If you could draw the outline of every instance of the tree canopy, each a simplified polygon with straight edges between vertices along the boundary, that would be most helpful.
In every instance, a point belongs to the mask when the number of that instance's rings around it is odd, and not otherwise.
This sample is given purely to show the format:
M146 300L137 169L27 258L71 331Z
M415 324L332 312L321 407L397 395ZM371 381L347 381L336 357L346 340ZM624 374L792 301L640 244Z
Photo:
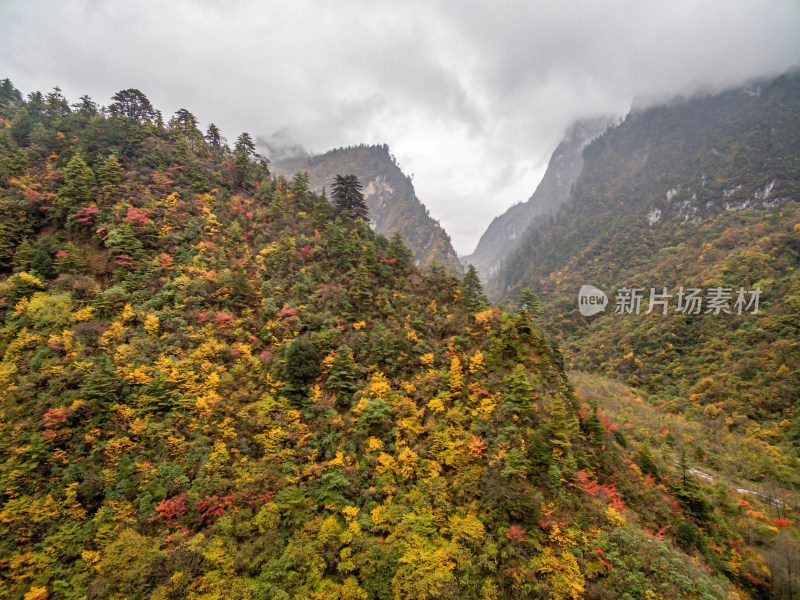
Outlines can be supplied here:
M335 175L334 182L332 188L332 199L334 206L354 218L364 220L368 220L368 208L364 200L362 190L363 186L359 181L356 175L350 174L348 175Z

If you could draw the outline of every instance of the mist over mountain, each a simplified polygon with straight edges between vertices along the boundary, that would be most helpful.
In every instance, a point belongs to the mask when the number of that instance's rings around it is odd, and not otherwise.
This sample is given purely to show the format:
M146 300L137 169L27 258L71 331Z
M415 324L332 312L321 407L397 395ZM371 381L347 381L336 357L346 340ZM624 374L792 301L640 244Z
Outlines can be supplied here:
M800 5L796 0L532 3L305 1L10 0L0 3L0 599L32 600L800 600L800 71ZM453 249L471 249L485 230L465 269ZM628 113L621 119L575 119Z
M533 194L527 201L510 207L506 212L492 220L473 253L462 258L462 263L475 265L482 278L488 283L492 283L501 269L505 259L523 240L527 230L541 226L551 216L555 214L568 197L572 185L580 174L583 167L582 153L587 144L602 133L615 120L609 116L576 122L570 127L550 158L546 172Z
M139 89L122 89L105 110L86 96L73 105L58 91L24 97L8 79L0 81L0 468L0 597L27 600L118 598L259 600L325 598L362 600L513 599L535 595L562 600L621 598L635 584L645 598L733 598L739 588L757 592L770 560L736 532L736 504L688 477L686 459L675 465L671 449L649 451L645 419L628 415L643 399L617 383L566 378L564 355L528 308L509 312L489 304L469 272L461 280L439 267L419 268L398 235L390 240L371 229L364 214L333 204L310 188L307 177L272 173L246 132L230 148L213 127L203 136L191 111L182 108L167 122ZM387 147L333 151L337 171L368 173L371 160L386 168ZM394 180L381 171L366 186L392 210ZM767 521L777 538L792 521ZM746 516L754 531L767 516Z
M798 137L800 110L798 106L798 72L793 72L773 80L764 80L723 92L633 111L620 125L610 129L586 147L583 153L584 164L567 201L551 225L530 232L507 263L498 280L498 293L507 296L528 285L542 287L541 277L566 266L568 261L578 262L616 251L603 240L631 226L642 232L656 231L668 224L698 225L711 218L731 214L744 209L775 206L798 199L800 187ZM651 244L641 246L642 257L660 250Z
M777 78L760 80L737 88L632 111L624 121L589 144L583 152L584 166L556 217L526 235L504 265L489 293L510 303L532 295L538 299L546 328L559 339L570 367L613 376L647 393L658 406L715 432L713 438L694 447L706 467L733 479L796 485L797 452L794 445L800 434L800 131L800 73L793 71ZM580 315L577 292L585 284L596 286L610 297L609 307L593 317ZM772 428L783 433L773 438L776 450L769 458L734 439ZM757 290L761 302L749 314L735 303L740 294L747 298ZM623 291L639 289L642 310L625 309ZM698 291L700 302L691 312L680 301L690 288ZM714 294L722 294L722 305L712 303ZM650 305L654 297L667 303Z

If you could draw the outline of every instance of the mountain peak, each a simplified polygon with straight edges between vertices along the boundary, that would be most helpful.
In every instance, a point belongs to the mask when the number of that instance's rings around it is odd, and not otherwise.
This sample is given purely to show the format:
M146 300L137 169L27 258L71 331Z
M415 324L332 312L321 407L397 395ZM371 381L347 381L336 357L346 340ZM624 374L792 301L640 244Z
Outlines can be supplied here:
M351 173L356 175L364 187L364 196L370 212L371 225L376 232L390 237L399 231L407 245L414 253L416 265L428 266L438 262L453 274L461 274L463 270L448 235L437 221L431 217L428 210L417 197L411 180L399 167L387 144L361 145L337 148L321 154L285 160L279 160L273 163L273 169L278 173L288 177L298 172L307 172L311 189L318 192L330 187L336 174Z

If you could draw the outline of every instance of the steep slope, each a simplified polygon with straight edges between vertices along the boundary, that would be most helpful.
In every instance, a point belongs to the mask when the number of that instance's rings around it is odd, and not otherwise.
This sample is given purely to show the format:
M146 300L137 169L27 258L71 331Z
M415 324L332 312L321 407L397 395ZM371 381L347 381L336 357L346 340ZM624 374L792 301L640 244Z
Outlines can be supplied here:
M272 165L275 171L288 177L298 172L307 172L312 190L320 194L324 188L330 189L335 174L356 174L364 187L364 194L370 213L370 221L374 230L389 237L399 232L407 246L414 252L415 262L418 266L427 266L437 261L453 274L462 274L463 270L447 234L437 222L431 218L426 208L417 198L411 181L399 168L386 145L378 146L362 146L336 149L316 156L277 161Z
M539 293L546 325L559 336L573 366L610 373L648 391L653 402L668 411L682 414L716 433L711 447L674 439L669 447L703 459L705 464L754 481L770 480L794 488L799 484L797 442L800 430L800 220L800 75L792 74L720 94L638 111L586 148L584 169L556 222L531 234L508 264L495 293L512 299L525 286ZM610 306L600 315L585 317L578 312L577 294L584 284L596 285L610 297ZM642 288L641 314L615 313L622 288ZM703 301L698 314L677 311L680 289L697 288ZM759 312L737 310L738 289L742 288L749 303L752 290L761 289ZM756 442L734 454L726 440L735 435L751 436ZM667 315L660 304L647 315L652 287L657 294L668 293ZM729 298L718 311L708 301L718 287Z
M526 312L511 314L490 307L475 311L455 278L437 269L418 271L405 248L336 210L297 180L270 177L242 136L234 152L204 141L186 111L165 128L144 96L132 91L105 116L87 101L74 111L56 94L28 98L0 87L0 235L3 279L0 284L0 596L7 598L369 599L498 598L745 598L761 590L762 558L734 528L735 504L681 477L639 470L625 436L575 393L565 378L561 355Z
M482 236L473 254L462 258L462 263L475 265L482 279L491 284L499 273L506 258L522 241L528 228L537 228L555 214L567 199L571 187L582 170L583 164L582 153L587 144L602 133L612 122L608 117L575 122L570 128L551 156L545 175L528 201L514 205L493 220Z

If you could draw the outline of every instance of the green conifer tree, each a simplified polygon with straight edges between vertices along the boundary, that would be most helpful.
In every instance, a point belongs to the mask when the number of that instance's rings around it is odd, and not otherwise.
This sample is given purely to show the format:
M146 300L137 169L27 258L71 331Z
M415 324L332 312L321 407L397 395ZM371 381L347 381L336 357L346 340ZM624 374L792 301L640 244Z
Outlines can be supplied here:
M123 189L121 185L122 177L124 173L124 169L117 158L114 154L109 154L98 169L97 178L100 188L100 194L103 199L110 200L115 200L121 198L123 194Z
M354 361L352 351L350 347L346 345L342 345L337 348L335 357L326 381L326 387L334 392L341 401L349 401L353 393L358 389L357 380L357 367Z
M29 239L25 238L19 245L14 254L13 263L13 267L15 272L27 271L30 267L36 253Z
M303 337L297 337L289 343L284 355L283 376L286 382L283 391L296 400L306 394L310 384L320 373L317 350L310 341Z
M78 152L68 163L65 170L65 182L58 194L62 208L65 209L75 204L89 202L92 198L92 193L96 183L95 175Z
M475 266L470 263L462 280L461 285L463 292L463 300L468 309L472 311L478 310L484 305L485 299L481 282Z
M356 175L351 174L349 175L336 175L334 179L334 183L332 187L333 203L337 208L354 219L368 220L368 209L366 205L362 191L363 186L359 181Z

